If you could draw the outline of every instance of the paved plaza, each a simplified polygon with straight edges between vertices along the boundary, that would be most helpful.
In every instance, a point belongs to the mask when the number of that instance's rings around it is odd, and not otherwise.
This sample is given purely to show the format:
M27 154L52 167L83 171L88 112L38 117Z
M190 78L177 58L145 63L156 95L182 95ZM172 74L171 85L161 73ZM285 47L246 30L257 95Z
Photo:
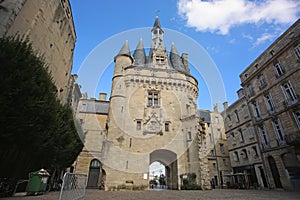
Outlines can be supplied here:
M191 200L218 199L218 200L222 199L239 200L243 199L248 200L278 200L300 200L300 191L269 190L236 190L220 189L201 191L186 191L164 190L137 191L121 191L107 192L99 190L95 190L89 189L86 193L85 200L103 200L101 199L110 200L142 200L160 200L164 199L181 200ZM43 195L35 196L29 196L15 197L5 198L3 199L12 200L59 200L59 192L51 192Z

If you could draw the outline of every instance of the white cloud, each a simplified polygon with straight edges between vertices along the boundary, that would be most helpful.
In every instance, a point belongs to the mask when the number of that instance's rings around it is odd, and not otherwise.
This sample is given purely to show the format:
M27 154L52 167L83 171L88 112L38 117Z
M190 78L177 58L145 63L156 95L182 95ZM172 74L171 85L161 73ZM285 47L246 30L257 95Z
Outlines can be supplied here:
M218 53L219 51L217 47L211 45L207 45L209 46L206 46L206 50L208 50L210 52Z
M265 33L263 35L256 39L256 42L252 45L255 47L265 42L266 41L271 40L277 36L275 34Z
M236 41L235 37L234 39L229 40L228 43L230 44L234 44Z
M243 34L243 38L245 38L251 41L253 41L253 36L252 36L248 34Z
M257 1L240 0L178 0L178 12L183 18L187 20L187 26L191 27L195 27L197 31L207 31L224 35L229 33L230 29L235 26L246 24L272 23L277 24L288 24L297 20L300 12L300 0L255 0Z

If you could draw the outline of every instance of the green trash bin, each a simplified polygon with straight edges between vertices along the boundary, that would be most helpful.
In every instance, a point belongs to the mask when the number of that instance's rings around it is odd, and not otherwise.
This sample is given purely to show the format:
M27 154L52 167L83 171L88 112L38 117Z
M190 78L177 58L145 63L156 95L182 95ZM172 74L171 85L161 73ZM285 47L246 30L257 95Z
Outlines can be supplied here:
M47 183L50 175L49 174L46 170L42 169L40 170L35 172L31 172L29 175L29 181L26 189L27 195L33 195L44 194L46 191Z

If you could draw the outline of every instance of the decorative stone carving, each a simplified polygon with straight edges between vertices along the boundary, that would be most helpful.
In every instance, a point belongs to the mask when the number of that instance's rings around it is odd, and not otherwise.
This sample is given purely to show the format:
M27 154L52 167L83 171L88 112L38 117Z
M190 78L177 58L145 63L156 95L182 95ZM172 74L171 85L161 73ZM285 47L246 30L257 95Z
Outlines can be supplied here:
M149 134L162 134L162 120L160 116L160 114L158 114L159 110L160 109L155 108L153 109L151 109L151 111L150 116L148 113L148 117L147 117L143 127L144 127L143 132L144 135ZM148 109L144 110L147 111L147 110Z

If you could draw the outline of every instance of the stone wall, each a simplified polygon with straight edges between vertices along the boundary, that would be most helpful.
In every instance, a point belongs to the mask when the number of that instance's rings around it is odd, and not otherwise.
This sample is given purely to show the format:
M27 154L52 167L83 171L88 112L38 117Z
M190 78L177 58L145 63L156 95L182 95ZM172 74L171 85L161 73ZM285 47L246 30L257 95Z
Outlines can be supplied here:
M73 53L75 45L76 37L69 1L63 0L44 1L20 0L5 0L0 5L1 6L0 13L1 20L0 25L0 37L7 35L13 35L18 34L29 39L38 55L43 55L45 58L45 62L48 64L49 70L57 87L58 95L62 103L67 103L67 98L69 90L68 85L69 77L71 76L71 72L73 59Z

